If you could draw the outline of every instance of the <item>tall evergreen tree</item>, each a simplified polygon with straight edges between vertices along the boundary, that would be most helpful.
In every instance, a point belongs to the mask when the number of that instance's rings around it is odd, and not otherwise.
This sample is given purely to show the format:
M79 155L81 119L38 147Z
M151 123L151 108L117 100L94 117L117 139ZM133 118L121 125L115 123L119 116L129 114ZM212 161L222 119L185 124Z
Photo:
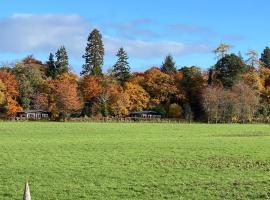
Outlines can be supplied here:
M116 63L113 67L112 72L113 74L122 85L130 76L130 67L128 61L128 56L124 49L121 47L116 55L118 58L118 59Z
M102 36L100 32L96 29L94 29L90 34L88 38L87 47L86 45L85 53L83 56L83 57L85 60L85 64L83 65L83 69L81 73L81 75L92 75L101 76L102 74L102 69L104 53L104 48L102 40Z
M214 77L222 82L223 86L228 88L232 87L234 83L238 80L239 80L241 74L243 74L247 69L247 67L243 61L237 55L233 54L227 54L217 62L215 66L215 71L216 73Z
M64 73L69 71L69 64L67 52L64 46L61 46L56 53L56 63L57 75Z
M53 78L53 79L55 78L57 74L57 70L54 58L54 56L51 52L49 55L49 58L47 62L47 76Z
M260 61L264 63L262 64L266 65L264 66L270 68L270 48L268 47L266 47L261 55Z
M168 74L172 74L176 72L177 71L174 60L173 59L172 55L170 55L166 56L166 57L163 64L162 64L161 68L160 68L162 72Z

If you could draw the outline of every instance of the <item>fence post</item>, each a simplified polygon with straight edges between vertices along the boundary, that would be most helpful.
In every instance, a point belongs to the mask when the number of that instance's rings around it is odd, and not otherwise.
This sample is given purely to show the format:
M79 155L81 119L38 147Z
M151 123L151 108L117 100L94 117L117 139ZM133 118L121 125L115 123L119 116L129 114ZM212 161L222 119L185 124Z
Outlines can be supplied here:
M31 200L30 189L28 183L29 182L26 182L24 192L23 200Z

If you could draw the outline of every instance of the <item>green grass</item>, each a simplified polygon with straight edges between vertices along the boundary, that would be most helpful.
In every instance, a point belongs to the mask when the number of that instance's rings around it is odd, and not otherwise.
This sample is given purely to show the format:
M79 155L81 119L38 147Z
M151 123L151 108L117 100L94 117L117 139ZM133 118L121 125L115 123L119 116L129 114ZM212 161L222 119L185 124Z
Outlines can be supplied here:
M33 200L46 200L113 199L247 199L270 199L270 125L225 125L151 124L120 124L114 123L110 124L94 123L0 123L0 200L21 199L25 180L29 182Z

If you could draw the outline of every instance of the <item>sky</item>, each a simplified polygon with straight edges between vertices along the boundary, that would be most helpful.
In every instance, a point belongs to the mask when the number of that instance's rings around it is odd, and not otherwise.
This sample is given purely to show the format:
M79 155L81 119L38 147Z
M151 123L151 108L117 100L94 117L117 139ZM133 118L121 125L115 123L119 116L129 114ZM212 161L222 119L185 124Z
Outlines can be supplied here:
M166 55L172 54L178 67L197 65L205 70L216 63L215 56L212 52L221 42L233 45L231 52L237 53L241 51L243 57L249 49L255 50L261 53L266 46L270 45L270 26L268 26L270 0L228 0L224 1L210 0L142 0L131 1L123 0L48 0L44 1L30 0L0 0L0 63L13 63L27 56L33 54L35 58L46 62L49 52L55 53L62 44L66 47L70 60L70 65L75 72L79 73L84 60L82 59L88 35L95 27L102 32L105 49L104 71L110 68L116 61L115 55L121 46L127 51L132 71L143 71L152 66L160 66Z

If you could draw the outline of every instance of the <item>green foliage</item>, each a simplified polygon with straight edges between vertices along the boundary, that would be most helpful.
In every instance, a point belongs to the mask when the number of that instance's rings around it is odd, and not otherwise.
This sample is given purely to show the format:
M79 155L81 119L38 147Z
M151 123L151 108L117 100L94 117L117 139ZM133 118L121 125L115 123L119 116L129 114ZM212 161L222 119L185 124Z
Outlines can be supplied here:
M61 46L60 49L57 50L56 55L56 63L55 61L57 75L62 75L60 74L67 73L69 70L69 62L67 52L64 46Z
M101 76L102 74L102 69L104 53L104 48L102 40L102 36L100 32L96 29L94 29L90 34L88 38L87 47L86 45L85 53L83 56L83 57L85 60L85 64L83 65L83 69L81 73L81 75L90 75Z
M128 61L128 56L124 49L121 47L118 51L117 55L118 59L115 65L113 66L112 73L121 84L122 86L130 76L130 67Z
M219 80L220 80L224 87L232 87L236 81L238 81L240 77L240 75L244 73L247 69L247 67L243 61L238 56L234 54L229 54L231 55L226 55L217 62L215 66L216 75L216 79Z
M203 111L200 101L201 101L201 97L200 94L205 82L201 71L198 67L194 66L190 67L185 67L180 70L183 74L183 79L181 82L181 84L185 92L186 96L186 103L190 106L191 110L188 115L190 117L194 114L194 118L198 118L202 115Z
M154 111L158 113L164 117L168 114L167 113L164 105L160 104L159 105L152 107L150 110Z
M266 47L261 55L260 61L264 64L265 67L270 68L270 48L268 47Z
M49 55L49 58L47 62L47 76L52 78L54 79L57 75L58 74L55 61L54 60L54 56L51 52Z
M20 98L19 99L21 104L24 109L28 109L30 108L31 100L33 95L37 90L38 87L42 80L42 74L39 68L38 67L34 67L31 65L26 64L22 63L18 63L12 70L12 72L15 76L18 83L19 87Z
M269 177L270 163L269 159L270 147L269 142L270 132L269 125L238 125L170 124L135 123L129 124L114 123L1 123L0 145L1 149L0 154L1 161L0 170L0 180L5 180L0 183L0 200L20 199L23 193L24 182L28 179L33 199L109 199L139 199L143 200L158 199L268 199L267 193L269 189Z
M174 60L173 59L172 55L168 55L165 59L165 60L160 69L163 73L170 74L172 74L176 72L177 71Z

